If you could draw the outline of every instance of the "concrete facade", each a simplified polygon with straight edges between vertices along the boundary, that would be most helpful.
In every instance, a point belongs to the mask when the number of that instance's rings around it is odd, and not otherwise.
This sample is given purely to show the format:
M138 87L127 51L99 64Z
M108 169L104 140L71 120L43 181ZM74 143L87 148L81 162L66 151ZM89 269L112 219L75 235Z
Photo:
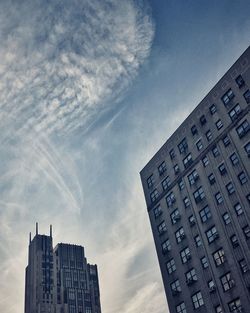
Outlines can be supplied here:
M169 307L171 313L188 313L193 312L210 313L249 312L250 300L250 183L249 175L250 139L250 48L248 48L229 70L146 165L140 173L160 267Z

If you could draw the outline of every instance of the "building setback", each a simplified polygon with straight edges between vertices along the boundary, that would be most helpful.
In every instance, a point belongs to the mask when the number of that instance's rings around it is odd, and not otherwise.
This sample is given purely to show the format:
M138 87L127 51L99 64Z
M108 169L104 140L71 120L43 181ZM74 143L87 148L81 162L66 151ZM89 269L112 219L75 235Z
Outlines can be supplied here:
M249 177L250 137L250 46L153 157L140 173L156 248L169 308L171 313L189 313L193 312L208 313L231 313L250 312L250 181Z
M25 313L101 313L100 298L97 266L88 264L84 252L83 246L59 243L53 251L52 228L50 230L50 236L38 234L38 226L37 224L35 237L31 241L31 234L30 238L28 264L26 268L25 299Z

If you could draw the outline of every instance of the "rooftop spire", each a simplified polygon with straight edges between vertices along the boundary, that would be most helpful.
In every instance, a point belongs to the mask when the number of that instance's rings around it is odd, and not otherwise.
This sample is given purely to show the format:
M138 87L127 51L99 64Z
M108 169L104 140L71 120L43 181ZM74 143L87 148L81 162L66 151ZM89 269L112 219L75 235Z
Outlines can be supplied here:
M52 225L50 225L50 236L52 239Z
M38 235L38 222L36 222L36 235Z

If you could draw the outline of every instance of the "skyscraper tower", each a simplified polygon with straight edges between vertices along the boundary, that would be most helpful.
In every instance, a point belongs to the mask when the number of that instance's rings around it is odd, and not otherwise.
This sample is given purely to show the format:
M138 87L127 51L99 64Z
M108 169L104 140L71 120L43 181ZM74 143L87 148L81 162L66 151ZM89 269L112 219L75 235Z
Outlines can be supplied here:
M25 313L101 313L100 297L97 266L88 264L84 252L83 246L59 243L53 251L52 230L50 226L50 236L38 234L38 224L36 224L36 234L32 241L30 233L30 238L28 264L26 271L25 298Z
M164 285L169 307L171 313L189 313L193 312L210 313L245 313L250 312L250 181L249 173L250 169L250 46L179 127L147 164L141 172L141 178Z

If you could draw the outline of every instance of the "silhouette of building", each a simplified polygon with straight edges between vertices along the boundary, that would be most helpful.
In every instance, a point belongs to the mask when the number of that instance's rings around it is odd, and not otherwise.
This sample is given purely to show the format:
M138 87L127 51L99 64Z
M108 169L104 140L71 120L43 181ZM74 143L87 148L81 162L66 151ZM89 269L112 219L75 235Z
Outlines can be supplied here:
M30 233L30 237L28 263L26 270L25 297L25 313L101 313L100 297L97 266L88 264L85 256L83 247L76 245L59 243L53 251L52 228L50 225L50 236L38 234L38 224L36 224L36 234L32 241Z
M249 163L250 151L250 119L249 115L250 105L250 49L249 47L153 157L140 173L165 290L171 313L187 313L194 312L209 313L250 312L250 196Z

